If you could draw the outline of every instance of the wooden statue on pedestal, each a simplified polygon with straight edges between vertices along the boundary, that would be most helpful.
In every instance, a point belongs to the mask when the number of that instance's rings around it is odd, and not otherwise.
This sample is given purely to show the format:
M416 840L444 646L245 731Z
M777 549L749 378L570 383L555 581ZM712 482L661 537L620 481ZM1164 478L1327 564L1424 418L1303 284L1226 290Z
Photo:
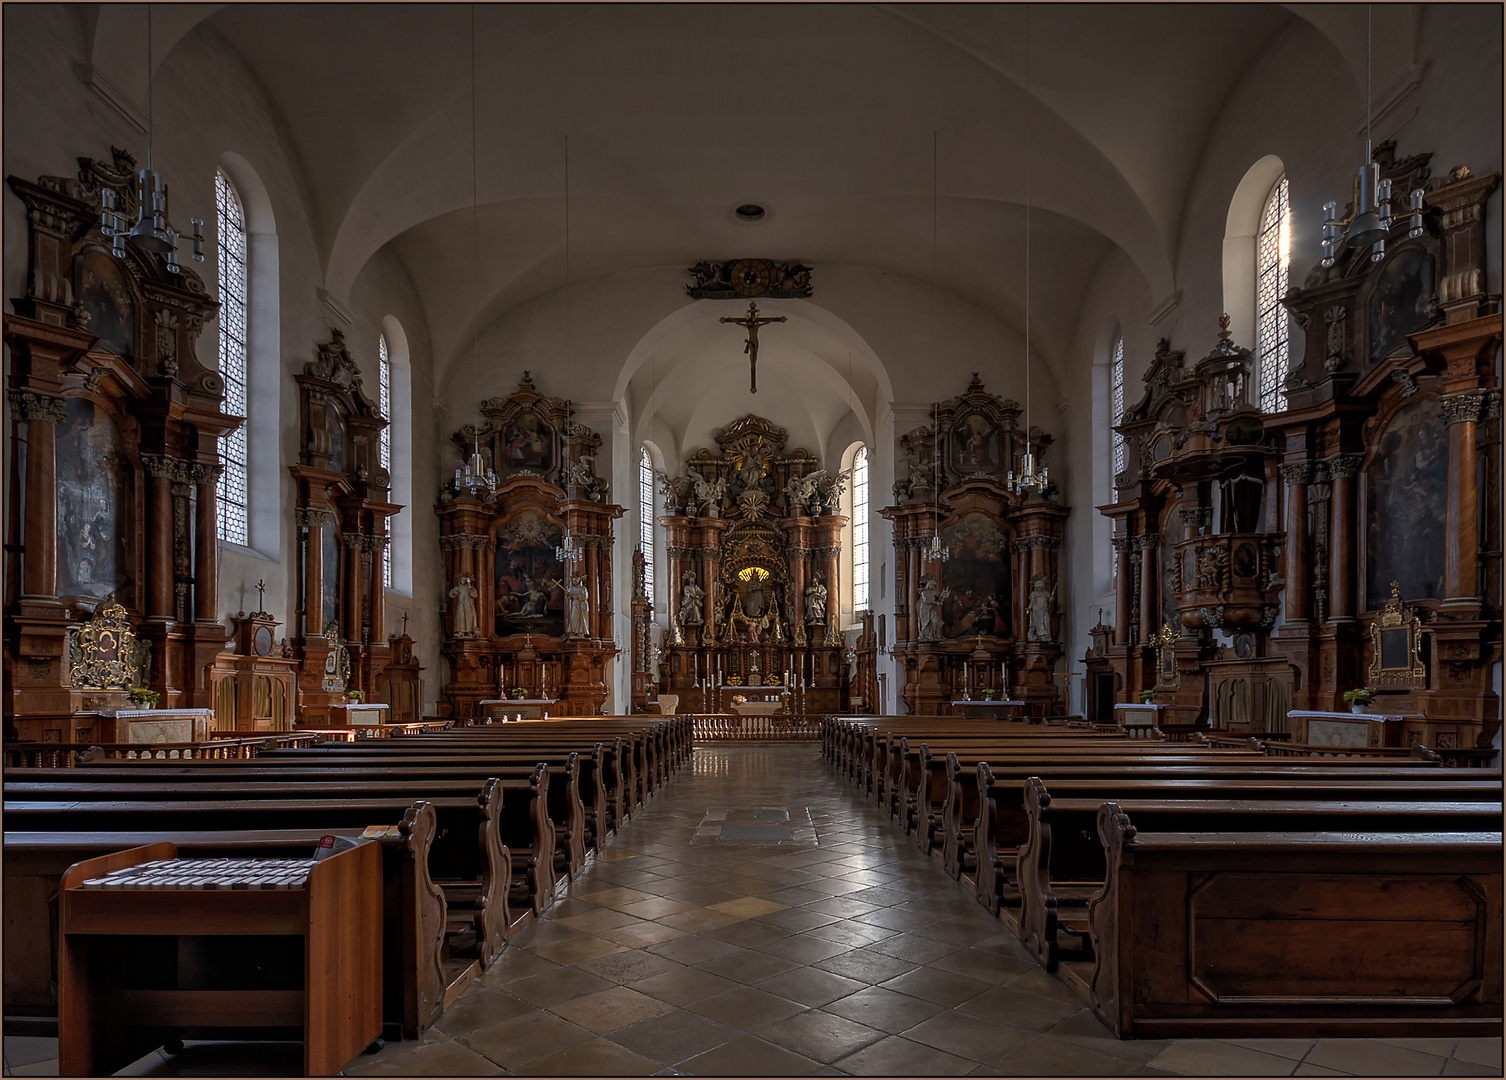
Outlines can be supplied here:
M519 688L529 701L547 701L550 715L598 715L609 694L611 662L618 652L613 636L611 554L613 522L624 510L607 502L608 483L593 471L601 437L569 418L570 402L541 395L526 371L515 394L482 402L483 426L465 425L452 437L467 459L479 454L482 470L500 478L494 490L485 482L466 487L461 470L436 507L441 523L440 545L446 561L447 635L442 651L451 664L451 678L444 691L450 713L461 718L482 715L478 702L513 697Z
M120 258L100 230L101 191L114 191L118 212L130 219L137 214L136 161L117 148L111 162L80 158L77 177L45 176L34 182L11 176L8 184L27 209L27 291L4 318L12 442L7 455L12 506L5 543L5 716L37 736L66 742L76 713L118 703L98 691L74 688L67 674L65 639L68 628L114 593L140 639L150 643L155 658L150 681L163 707L207 707L212 701L202 673L225 644L227 629L218 621L216 483L220 472L219 439L241 422L223 412L224 381L195 354L200 332L218 307L195 272L127 243Z
M667 512L659 519L666 531L671 608L661 681L685 711L720 712L734 693L764 699L790 691L790 708L807 713L845 709L845 668L837 609L832 594L837 587L842 528L848 519L839 513L844 477L829 475L805 448L785 453L786 431L768 420L750 415L716 432L717 454L704 447L688 457L683 477L660 476ZM749 695L747 689L777 687Z
M388 424L364 391L358 369L338 329L332 329L332 340L318 347L318 356L294 377L300 396L300 463L289 467L297 486L296 520L299 527L299 618L295 630L295 654L299 660L298 707L303 726L320 727L331 723L330 706L342 703L346 692L359 690L368 701L379 701L378 680L392 653L384 631L384 583L380 560L389 538L387 519L403 508L388 501L391 479L379 460L380 431ZM349 673L342 691L325 688L326 662L336 642L348 653Z
M893 523L896 552L896 641L893 652L902 665L900 694L912 713L960 715L960 702L988 697L1025 701L1029 716L1050 715L1060 710L1054 667L1061 655L1056 601L1062 524L1068 510L1037 493L1022 495L1009 491L1007 476L1020 470L1028 436L1019 426L1020 405L988 393L975 373L964 394L933 406L933 426L916 429L901 438L909 474L894 484L895 504L879 512ZM1052 439L1037 429L1029 431L1029 448L1039 461Z

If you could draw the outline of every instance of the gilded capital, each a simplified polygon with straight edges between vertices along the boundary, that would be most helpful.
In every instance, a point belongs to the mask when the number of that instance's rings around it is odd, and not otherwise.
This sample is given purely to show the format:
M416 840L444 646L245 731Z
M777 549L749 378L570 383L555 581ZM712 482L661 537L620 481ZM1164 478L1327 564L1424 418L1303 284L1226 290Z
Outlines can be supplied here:
M66 402L63 398L23 389L12 389L9 393L11 409L13 420L29 422L40 421L58 424L64 420L66 413Z

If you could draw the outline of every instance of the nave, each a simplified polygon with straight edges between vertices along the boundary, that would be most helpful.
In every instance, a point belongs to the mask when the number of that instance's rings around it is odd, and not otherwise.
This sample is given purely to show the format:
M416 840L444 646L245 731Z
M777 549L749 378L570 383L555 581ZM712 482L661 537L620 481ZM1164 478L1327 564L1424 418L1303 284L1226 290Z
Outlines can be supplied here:
M1501 1039L1395 1039L1116 1040L1065 985L1043 971L1009 931L822 764L815 743L706 744L609 842L572 885L419 1040L396 1043L349 1066L349 1075L1430 1075L1500 1075ZM130 1071L140 1075L265 1074L278 1066L277 1057L191 1044L177 1059L154 1054ZM6 1075L55 1075L48 1040L7 1038Z

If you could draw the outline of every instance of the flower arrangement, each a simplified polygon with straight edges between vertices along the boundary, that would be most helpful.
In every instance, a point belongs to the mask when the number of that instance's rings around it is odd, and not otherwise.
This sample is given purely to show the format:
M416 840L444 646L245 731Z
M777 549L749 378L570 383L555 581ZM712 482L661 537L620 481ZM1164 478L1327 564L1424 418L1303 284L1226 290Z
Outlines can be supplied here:
M363 693L358 690L351 690L346 692L345 696L348 703L353 704L359 704L363 699Z
M991 701L995 699L996 691L992 689L985 689L981 691L982 700Z
M1140 693L1140 701L1145 704L1153 703L1156 693L1154 690L1147 690Z
M747 696L739 694L733 696L730 700L731 704L736 705L740 705L747 702Z
M737 686L742 685L742 677L735 674L726 676L726 685Z
M1376 698L1376 691L1362 687L1344 691L1343 696L1346 703L1355 711L1362 711Z
M142 708L154 708L160 697L160 692L143 687L137 687L128 691L128 696Z
M521 700L525 698L527 693L526 689L522 687L514 687L511 692L512 697L516 700Z

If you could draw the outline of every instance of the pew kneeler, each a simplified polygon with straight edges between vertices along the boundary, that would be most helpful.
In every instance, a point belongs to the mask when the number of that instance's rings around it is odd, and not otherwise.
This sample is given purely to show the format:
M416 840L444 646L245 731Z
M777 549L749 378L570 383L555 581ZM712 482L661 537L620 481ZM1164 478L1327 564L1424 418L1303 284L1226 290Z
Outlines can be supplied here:
M218 1038L235 1029L260 1028L302 1031L305 1075L328 1075L339 1071L381 1034L382 979L381 848L370 842L316 863L302 887L268 890L174 888L142 890L83 889L84 881L144 862L176 858L176 845L163 842L76 863L63 875L59 914L59 1071L62 1076L110 1074L152 1050L197 1029Z

